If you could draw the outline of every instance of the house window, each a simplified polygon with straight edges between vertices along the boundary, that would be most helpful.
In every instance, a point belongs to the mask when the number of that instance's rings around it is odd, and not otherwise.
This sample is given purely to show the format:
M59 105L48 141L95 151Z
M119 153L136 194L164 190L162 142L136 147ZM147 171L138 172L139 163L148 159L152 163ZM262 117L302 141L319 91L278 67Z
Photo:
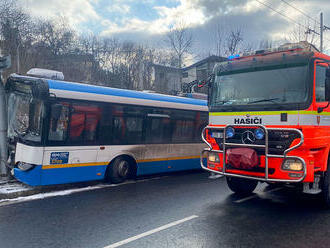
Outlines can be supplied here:
M183 78L187 78L188 76L188 72L183 72L182 75Z

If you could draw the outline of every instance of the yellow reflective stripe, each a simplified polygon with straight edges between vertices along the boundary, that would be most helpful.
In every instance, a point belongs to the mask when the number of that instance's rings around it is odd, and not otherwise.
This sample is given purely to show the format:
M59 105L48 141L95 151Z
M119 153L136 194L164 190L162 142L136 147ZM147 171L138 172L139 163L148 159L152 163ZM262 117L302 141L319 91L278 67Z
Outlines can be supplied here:
M210 112L209 115L212 116L232 116L249 115L279 115L282 113L294 114L298 114L300 112L298 111L260 111L256 112ZM305 111L308 112L310 111Z
M92 163L84 163L68 164L60 164L48 165L44 165L43 164L42 169L46 169L63 168L69 168L76 167L93 166L97 166L106 165L109 163L107 162L94 162Z
M330 116L330 112L325 112L319 113L316 111L310 111L302 110L300 111L269 111L251 112L210 112L209 115L212 116L232 116L251 115L280 115L281 113L294 114L313 115L321 115Z
M319 113L316 111L300 111L299 114L310 115L317 115L326 116L330 115L330 112L323 112Z
M137 163L148 162L166 161L171 160L176 160L187 159L191 159L200 158L200 156L198 155L196 156L192 156L178 157L162 158L146 159L141 160L137 160Z

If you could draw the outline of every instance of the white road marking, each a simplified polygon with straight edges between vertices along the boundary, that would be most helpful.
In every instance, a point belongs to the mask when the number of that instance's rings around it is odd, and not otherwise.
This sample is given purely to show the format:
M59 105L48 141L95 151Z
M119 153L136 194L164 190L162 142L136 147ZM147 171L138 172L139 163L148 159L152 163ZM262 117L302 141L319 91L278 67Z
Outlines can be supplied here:
M198 218L198 216L196 215L192 215L192 216L176 221L170 223L159 227L148 231L135 236L129 238L112 244L108 246L104 247L105 248L115 248L126 244L139 239L153 234L169 228L175 226L193 219Z
M3 206L15 204L30 201L42 199L59 196L63 196L81 192L112 187L117 187L122 185L131 184L149 181L158 179L166 177L167 176L164 176L160 177L156 177L147 179L143 179L135 181L127 181L123 183L119 184L103 184L81 188L71 189L64 190L51 192L34 194L35 195L23 196L15 198L1 199L0 202L0 207Z
M282 187L278 188L276 188L266 191L265 191L260 194L255 194L238 200L233 201L235 202L233 203L241 203L252 199L255 198L259 197L259 196L264 194L267 193L278 191L284 188Z

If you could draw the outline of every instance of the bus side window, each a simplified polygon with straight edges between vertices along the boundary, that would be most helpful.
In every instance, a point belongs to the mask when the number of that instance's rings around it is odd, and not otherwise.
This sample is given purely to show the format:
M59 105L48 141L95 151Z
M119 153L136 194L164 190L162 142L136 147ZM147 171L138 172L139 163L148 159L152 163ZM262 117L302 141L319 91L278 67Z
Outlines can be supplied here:
M96 139L97 128L100 120L102 111L101 108L95 105L85 104L73 104L71 113L70 132L70 140L74 142L82 141L86 142L91 141L95 141Z
M208 123L208 113L202 112L198 112L197 114L196 112L196 116L195 134L194 141L197 142L202 142L201 134L205 126L206 127Z
M148 114L147 118L146 139L145 139L147 144L164 144L169 143L171 142L170 129L171 131L170 122L170 116L166 114Z
M326 72L327 68L326 67L317 65L316 67L315 80L315 92L316 102L322 102L326 101L326 96L325 98L326 91L325 93Z
M196 116L195 118L195 112L191 111L183 110L172 110L172 131L173 129L172 136L172 142L175 143L193 143L194 141Z
M67 137L67 133L69 116L69 104L67 103L57 103L51 105L51 111L50 126L48 138L51 141L65 141Z

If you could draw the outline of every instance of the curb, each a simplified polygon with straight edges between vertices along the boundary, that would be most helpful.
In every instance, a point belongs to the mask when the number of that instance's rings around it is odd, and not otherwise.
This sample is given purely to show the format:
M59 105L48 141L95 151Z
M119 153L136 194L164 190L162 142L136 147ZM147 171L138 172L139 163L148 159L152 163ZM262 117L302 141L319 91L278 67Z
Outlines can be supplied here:
M34 195L35 194L43 193L56 192L54 191L73 189L81 188L89 186L93 186L102 183L102 181L91 182L87 183L79 183L71 184L59 185L41 186L37 186L35 187L26 185L20 182L14 180L9 182L4 183L0 183L0 200L12 199L14 198ZM2 188L2 193L1 191Z

